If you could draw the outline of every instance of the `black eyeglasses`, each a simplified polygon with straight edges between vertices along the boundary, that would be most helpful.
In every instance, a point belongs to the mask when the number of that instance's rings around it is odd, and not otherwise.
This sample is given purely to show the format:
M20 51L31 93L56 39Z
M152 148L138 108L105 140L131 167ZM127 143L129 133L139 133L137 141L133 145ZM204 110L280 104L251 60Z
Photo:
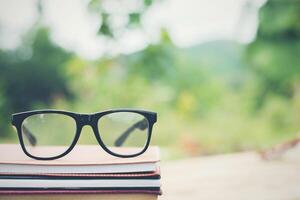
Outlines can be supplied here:
M91 126L95 136L100 146L108 153L115 156L125 158L138 156L146 151L150 142L153 124L157 121L157 114L153 112L138 110L124 109L112 110L90 114L80 114L71 112L56 110L41 110L18 113L12 115L12 125L16 127L20 143L23 150L26 155L32 158L42 160L49 160L61 158L70 152L74 147L80 136L82 128L86 125ZM60 146L56 148L48 148L53 145Z

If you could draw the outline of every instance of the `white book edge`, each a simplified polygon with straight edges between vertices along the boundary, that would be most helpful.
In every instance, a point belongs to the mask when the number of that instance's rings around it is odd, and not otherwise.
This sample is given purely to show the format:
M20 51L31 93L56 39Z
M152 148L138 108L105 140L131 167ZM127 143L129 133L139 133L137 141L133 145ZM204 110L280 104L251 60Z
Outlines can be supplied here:
M0 188L29 188L33 189L34 188L73 188L71 189L80 188L107 188L142 187L160 187L160 180L154 179L144 180L140 179L126 180L115 179L103 180L96 179L91 180L83 179L62 180L28 179L0 179Z
M97 165L75 166L63 166L59 165L53 166L42 165L10 164L0 164L0 173L24 174L35 174L62 173L123 173L146 172L156 171L156 163L137 163L133 164L129 164L107 165Z

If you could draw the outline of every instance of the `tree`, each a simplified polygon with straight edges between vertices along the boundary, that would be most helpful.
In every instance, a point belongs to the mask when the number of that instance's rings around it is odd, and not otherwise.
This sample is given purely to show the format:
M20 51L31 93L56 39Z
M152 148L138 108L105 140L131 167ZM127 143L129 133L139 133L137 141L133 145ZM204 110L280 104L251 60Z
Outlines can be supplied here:
M0 135L6 135L10 117L9 115L14 112L18 112L30 109L37 103L47 104L49 105L56 97L65 97L70 98L72 97L72 93L68 86L68 77L66 76L64 64L70 58L72 54L67 52L53 43L50 39L49 30L44 27L38 27L31 32L31 38L27 38L20 47L15 50L10 52L0 51L0 92L1 90L0 96L6 97L0 104L1 115L0 128Z
M293 97L295 84L299 84L300 78L300 23L299 25L300 17L300 1L295 1L291 0L289 1L269 0L261 9L259 13L259 25L255 41L250 44L247 50L247 57L251 68L257 77L258 88L257 97L257 107L261 106L264 102L267 96L272 95L279 95L288 98Z

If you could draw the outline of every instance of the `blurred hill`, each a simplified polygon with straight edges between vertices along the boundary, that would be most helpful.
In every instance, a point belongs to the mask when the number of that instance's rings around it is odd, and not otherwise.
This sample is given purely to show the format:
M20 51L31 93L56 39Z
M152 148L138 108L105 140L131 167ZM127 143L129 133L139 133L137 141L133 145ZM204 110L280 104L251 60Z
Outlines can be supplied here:
M242 58L245 46L235 41L225 40L216 40L218 41L213 41L199 44L182 50L182 52L187 58L189 60L194 63L198 66L202 65L204 66L208 66L217 74L221 74L234 72L238 70L241 70L242 66Z
M235 41L225 40L216 40L218 41L213 41L200 44L181 50L182 54L187 58L188 62L190 62L192 66L199 67L205 67L205 70L209 71L212 75L216 76L220 76L224 78L227 82L234 85L241 83L241 82L245 75L245 63L243 63L243 59L244 51L246 46L239 43Z
M242 44L235 41L229 40L217 40L198 44L190 47L184 48L180 48L175 46L169 41L165 42L163 41L157 45L149 45L148 50L144 50L125 56L131 65L145 55L147 51L151 53L149 60L145 60L150 62L151 64L155 58L156 59L165 56L161 61L165 63L167 59L176 59L181 58L180 64L186 68L203 69L200 71L204 71L214 76L223 77L223 79L230 83L238 83L244 78L246 69L244 59L244 53L246 46ZM167 66L170 68L176 66Z

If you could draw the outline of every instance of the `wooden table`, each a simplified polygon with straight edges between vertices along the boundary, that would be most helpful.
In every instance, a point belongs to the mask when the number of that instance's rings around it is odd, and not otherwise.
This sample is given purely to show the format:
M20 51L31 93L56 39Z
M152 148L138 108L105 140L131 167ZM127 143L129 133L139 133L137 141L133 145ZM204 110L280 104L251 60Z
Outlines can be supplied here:
M163 195L158 199L163 200L180 200L185 199L194 200L207 199L211 200L218 199L222 200L226 199L249 200L259 199L268 200L293 200L300 199L300 150L298 149L279 160L268 161L264 161L254 152L250 152L224 155L210 156L174 161L162 161L162 181Z

